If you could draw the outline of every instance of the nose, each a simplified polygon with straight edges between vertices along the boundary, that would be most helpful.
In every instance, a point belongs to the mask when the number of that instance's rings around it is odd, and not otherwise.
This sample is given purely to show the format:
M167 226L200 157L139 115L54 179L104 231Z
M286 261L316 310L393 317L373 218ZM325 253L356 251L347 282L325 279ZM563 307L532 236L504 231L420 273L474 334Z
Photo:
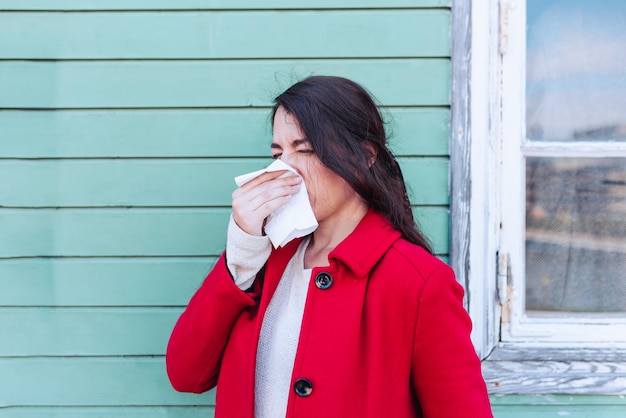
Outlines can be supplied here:
M295 164L296 164L294 153L284 152L280 155L280 160L290 166L299 171Z
M296 156L297 155L287 153L283 153L280 158L281 161L288 165L295 170L298 175L304 179L302 167L302 161L299 160Z

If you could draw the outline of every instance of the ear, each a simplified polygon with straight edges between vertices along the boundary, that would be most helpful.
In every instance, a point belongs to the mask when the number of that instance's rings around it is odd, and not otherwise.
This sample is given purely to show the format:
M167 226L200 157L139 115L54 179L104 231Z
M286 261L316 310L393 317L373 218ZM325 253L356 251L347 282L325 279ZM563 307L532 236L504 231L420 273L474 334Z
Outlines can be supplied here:
M367 151L369 156L369 160L368 167L370 167L376 162L377 156L377 151L374 145L370 142L365 142L364 145Z

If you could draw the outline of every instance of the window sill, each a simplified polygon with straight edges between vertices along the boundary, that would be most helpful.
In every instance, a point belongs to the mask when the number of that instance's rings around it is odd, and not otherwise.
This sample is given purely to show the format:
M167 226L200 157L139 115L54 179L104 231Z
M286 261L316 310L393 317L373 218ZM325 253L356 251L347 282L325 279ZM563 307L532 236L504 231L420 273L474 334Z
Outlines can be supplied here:
M503 346L495 349L482 363L483 374L490 394L556 394L579 395L626 395L626 348L559 348L511 347Z

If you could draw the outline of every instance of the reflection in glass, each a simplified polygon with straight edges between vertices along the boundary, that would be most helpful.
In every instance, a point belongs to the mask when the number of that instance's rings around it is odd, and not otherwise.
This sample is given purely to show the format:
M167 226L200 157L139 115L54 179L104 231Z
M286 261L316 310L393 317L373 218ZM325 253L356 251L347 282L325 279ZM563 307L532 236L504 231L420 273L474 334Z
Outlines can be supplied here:
M626 158L556 158L534 157L526 159L526 310L581 312L626 312Z
M611 140L626 141L626 0L527 0L527 61L526 84L526 138L534 140L583 141Z

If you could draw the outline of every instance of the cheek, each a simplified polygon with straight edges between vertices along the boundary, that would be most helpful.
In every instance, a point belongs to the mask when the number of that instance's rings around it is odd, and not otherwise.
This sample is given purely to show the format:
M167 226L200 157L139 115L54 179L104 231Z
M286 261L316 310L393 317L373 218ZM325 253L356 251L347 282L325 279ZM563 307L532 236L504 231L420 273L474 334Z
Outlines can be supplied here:
M327 210L332 211L335 206L345 200L346 196L346 188L347 184L337 174L323 167L317 170L305 179L309 198L316 214Z
M312 204L319 199L320 190L323 190L324 180L320 169L320 165L317 161L310 159L302 163L298 170L306 186L309 197Z
M309 174L304 177L304 182L305 182L310 202L314 209L316 205L319 201L324 199L323 193L324 187L320 183L320 178L316 176Z
M343 203L350 199L353 192L351 188L341 177L325 166L316 158L309 158L301 168L301 174L304 180L312 207L317 218L323 218L332 213Z

